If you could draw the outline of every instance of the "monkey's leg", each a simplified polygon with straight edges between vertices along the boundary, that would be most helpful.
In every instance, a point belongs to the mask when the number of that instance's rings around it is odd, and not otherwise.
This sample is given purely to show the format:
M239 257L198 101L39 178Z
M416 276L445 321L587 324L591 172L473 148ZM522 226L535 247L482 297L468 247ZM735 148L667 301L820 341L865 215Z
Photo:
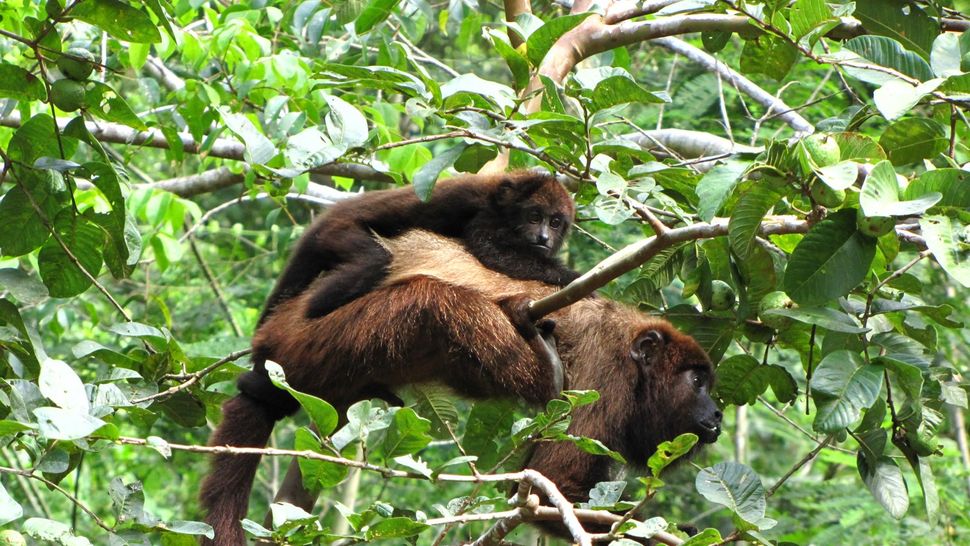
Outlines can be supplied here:
M391 254L371 236L364 238L355 238L359 243L352 258L334 268L312 288L313 293L307 304L306 317L312 319L324 316L369 292L381 282L387 274L387 269L391 261Z

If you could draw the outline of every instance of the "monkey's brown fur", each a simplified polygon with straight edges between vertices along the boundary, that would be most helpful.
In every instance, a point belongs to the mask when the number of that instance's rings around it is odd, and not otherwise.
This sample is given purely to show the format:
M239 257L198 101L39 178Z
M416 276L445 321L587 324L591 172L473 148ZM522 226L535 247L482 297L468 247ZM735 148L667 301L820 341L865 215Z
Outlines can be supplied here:
M551 174L532 170L495 175L468 175L442 181L435 188L428 202L421 201L410 187L368 192L335 205L308 229L298 243L266 304L260 323L283 301L304 292L312 283L311 294L303 308L308 318L318 318L361 296L380 284L392 257L373 237L393 237L406 230L417 228L460 239L468 251L487 267L517 279L539 280L550 284L565 285L578 275L563 265L556 257L575 214L575 207L568 193ZM314 282L324 270L328 274L320 281Z
M535 403L554 396L549 364L541 358L543 347L538 335L520 336L521 322L526 297L537 298L552 292L556 287L533 281L516 281L488 269L471 257L459 243L418 231L382 243L393 257L384 286L317 320L306 319L304 310L310 291L281 304L254 337L255 378L267 358L281 363L291 386L328 400L341 410L353 402L407 383L434 380L446 383L460 393L473 396L516 396ZM604 299L588 298L554 314L559 351L568 374L570 388L599 390L602 400L576 412L570 432L595 438L620 451L631 462L643 463L659 442L683 432L697 432L707 443L717 438L720 415L707 393L712 376L710 361L693 339L678 332L667 323ZM216 456L200 495L217 535L213 544L221 546L244 544L239 520L244 517L259 457ZM210 445L265 446L275 419L294 408L278 406L272 392L256 388L225 403L222 422L210 440ZM571 501L585 500L591 487L609 476L610 460L581 452L572 445L542 444L536 449L528 465L553 478ZM703 389L683 388L691 376Z

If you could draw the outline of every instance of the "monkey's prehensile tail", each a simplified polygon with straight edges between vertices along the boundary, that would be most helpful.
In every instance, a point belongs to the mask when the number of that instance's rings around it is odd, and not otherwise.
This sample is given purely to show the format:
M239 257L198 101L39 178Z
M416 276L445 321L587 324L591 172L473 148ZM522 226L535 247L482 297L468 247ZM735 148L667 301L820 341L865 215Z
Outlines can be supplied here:
M206 520L215 530L214 540L203 539L202 546L238 546L246 544L245 537L240 521L247 513L249 497L260 459L260 455L240 455L218 454L212 457L210 473L203 483L200 494L201 503L208 513ZM222 408L223 420L213 433L209 442L210 446L266 447L276 420L269 409L258 401L244 394L240 394L225 402Z

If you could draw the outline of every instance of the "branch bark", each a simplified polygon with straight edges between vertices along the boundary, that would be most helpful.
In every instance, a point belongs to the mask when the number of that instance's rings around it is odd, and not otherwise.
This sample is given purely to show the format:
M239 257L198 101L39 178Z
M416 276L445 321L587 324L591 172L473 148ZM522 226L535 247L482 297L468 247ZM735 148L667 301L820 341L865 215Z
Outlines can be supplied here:
M108 143L134 145L162 149L170 149L169 143L160 130L152 129L142 132L120 124L105 122L86 122L86 127L97 140ZM205 149L188 134L180 133L178 136L186 153L207 155L206 156L240 161L244 161L245 146L237 141L224 138L213 139L211 146ZM367 165L351 163L330 163L309 170L313 173L389 183L394 181L391 177ZM0 119L0 126L18 128L23 124L19 112L12 112ZM57 119L58 126L62 131L70 120L64 119Z

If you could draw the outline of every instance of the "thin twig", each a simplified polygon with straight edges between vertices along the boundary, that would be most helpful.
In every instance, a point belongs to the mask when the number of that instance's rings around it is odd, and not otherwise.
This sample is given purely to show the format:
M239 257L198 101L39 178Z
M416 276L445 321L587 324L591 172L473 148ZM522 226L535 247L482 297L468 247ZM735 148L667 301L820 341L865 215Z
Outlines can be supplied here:
M834 440L835 435L829 435L818 444L812 451L807 454L791 468L773 485L766 491L765 496L770 497L796 472L802 467L816 457L821 450L825 448L828 444Z
M0 467L0 473L4 473L22 476L30 479L39 481L43 483L49 488L55 490L70 500L76 506L90 516L99 527L108 532L113 532L113 528L109 525L90 509L85 505L75 496L57 484L31 471L14 468L4 467Z
M131 403L135 405L155 400L167 398L179 392L188 388L210 373L225 365L251 353L252 349L248 348L243 350L232 353L198 371L187 374L169 375L164 376L163 379L177 380L182 382L162 392L147 396L131 400Z

